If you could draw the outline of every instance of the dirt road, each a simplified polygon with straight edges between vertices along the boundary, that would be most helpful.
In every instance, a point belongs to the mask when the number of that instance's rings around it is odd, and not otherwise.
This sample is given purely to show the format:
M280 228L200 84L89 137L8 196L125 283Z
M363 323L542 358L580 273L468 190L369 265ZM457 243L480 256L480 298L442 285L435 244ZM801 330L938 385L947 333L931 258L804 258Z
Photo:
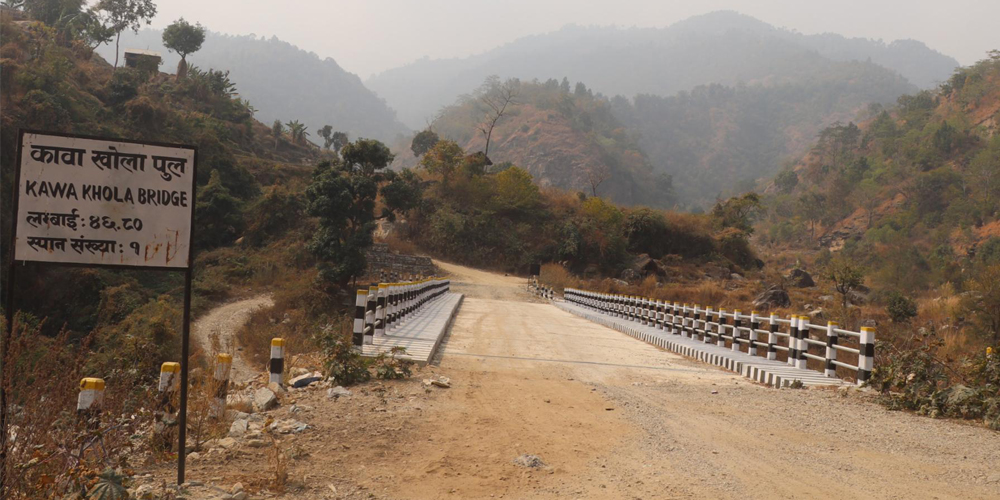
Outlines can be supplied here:
M233 364L230 379L237 383L243 383L258 375L260 370L252 370L243 359L233 337L254 310L273 305L273 301L269 295L263 295L233 302L215 308L197 320L192 327L192 336L202 352L227 352L233 354Z
M353 387L354 395L334 401L319 391L293 393L297 414L286 400L272 417L300 419L313 428L281 440L283 452L300 458L288 460L289 481L282 498L404 498L427 499L505 498L734 498L1000 498L1000 434L979 427L886 411L860 395L831 390L774 390L755 385L740 377L684 359L576 317L526 295L524 280L438 263L453 279L453 288L467 295L436 364L425 368L412 380ZM267 449L244 449L204 463L193 462L191 477L258 484L271 473ZM434 373L452 378L451 389L423 389L418 379ZM513 463L522 454L537 455L546 465L532 469Z

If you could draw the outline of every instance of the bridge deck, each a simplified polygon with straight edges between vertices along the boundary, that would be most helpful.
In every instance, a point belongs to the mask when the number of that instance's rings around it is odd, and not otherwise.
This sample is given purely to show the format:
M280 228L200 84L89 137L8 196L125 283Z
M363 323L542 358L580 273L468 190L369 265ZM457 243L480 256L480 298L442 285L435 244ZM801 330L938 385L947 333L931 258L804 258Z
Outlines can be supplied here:
M552 302L555 306L574 314L627 334L643 341L674 352L739 373L760 383L777 388L788 386L798 379L805 386L835 386L850 385L849 382L836 378L830 378L817 371L795 368L781 361L772 360L719 346L714 343L705 343L696 339L686 337L624 319L608 316L571 303L563 302Z
M406 349L406 353L397 357L421 363L428 363L435 353L447 329L455 315L463 299L463 295L454 293L447 293L428 303L401 324L384 335L375 337L372 345L363 345L362 355L373 357L381 353L388 353L393 347L402 347Z

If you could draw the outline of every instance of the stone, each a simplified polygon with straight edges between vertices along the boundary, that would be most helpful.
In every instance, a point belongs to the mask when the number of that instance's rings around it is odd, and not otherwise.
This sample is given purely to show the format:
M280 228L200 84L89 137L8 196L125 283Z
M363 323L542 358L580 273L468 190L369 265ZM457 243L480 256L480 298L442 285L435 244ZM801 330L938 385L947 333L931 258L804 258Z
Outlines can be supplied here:
M283 385L274 382L268 384L267 388L271 390L275 394L283 394L287 392Z
M241 437L247 432L248 426L248 420L244 419L240 419L238 420L234 420L230 428L228 435L232 437Z
M514 464L522 467L531 468L540 468L546 465L539 456L535 455L528 454L524 454L515 458L513 461Z
M253 406L258 411L267 411L276 407L279 405L278 398L272 390L268 388L259 388L254 395Z
M248 497L246 492L242 491L232 494L232 500L246 500Z
M241 482L238 482L234 484L230 490L231 491L229 492L234 494L239 492L244 491L244 487Z
M826 302L831 302L835 299L834 296L830 295L824 295L817 298L820 300Z
M755 309L761 311L767 311L773 308L787 307L791 306L791 301L787 291L777 286L772 286L757 296L753 303Z
M868 294L861 290L851 290L847 295L848 302L854 305L862 305L868 302Z
M804 288L815 287L816 284L812 277L807 271L797 268L791 271L787 277L790 286L798 288Z
M237 443L236 439L229 437L218 440L217 445L224 449L232 449L236 447Z
M300 388L309 386L312 382L318 382L322 380L322 375L317 372L315 373L309 373L301 375L292 379L290 382L291 387L296 388Z
M818 308L813 310L808 313L808 316L813 319L825 319L825 310L821 308Z
M158 498L158 496L154 497L156 487L151 484L142 484L135 489L132 494L132 498L139 500L151 500L154 498Z
M746 279L741 275L737 273L731 273L730 275L730 279L734 281L746 281Z
M640 280L641 276L637 270L631 269L626 269L622 271L620 279L626 282L635 282Z
M327 394L329 398L337 399L341 397L351 396L351 392L345 388L341 386L338 386L328 389Z
M429 379L424 379L423 383L427 386L435 386L443 388L450 388L451 386L449 378L442 376L436 376Z
M245 444L252 448L261 448L266 447L270 445L270 443L262 439L248 439Z
M296 434L302 432L308 428L309 428L308 424L298 421L286 419L273 422L269 427L271 431L281 434Z

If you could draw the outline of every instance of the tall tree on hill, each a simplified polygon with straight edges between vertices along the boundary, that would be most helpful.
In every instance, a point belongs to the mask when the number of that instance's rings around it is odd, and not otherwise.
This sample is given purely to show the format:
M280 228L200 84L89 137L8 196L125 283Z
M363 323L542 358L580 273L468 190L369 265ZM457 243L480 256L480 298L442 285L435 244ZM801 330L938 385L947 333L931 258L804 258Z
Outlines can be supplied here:
M152 18L156 15L157 9L152 0L99 0L94 9L104 13L109 27L115 34L116 54L114 68L118 68L120 35L127 28L137 33L143 24L150 25Z
M416 134L411 143L411 150L416 157L420 157L432 148L440 139L438 134L429 129L426 129Z
M611 170L610 166L604 163L599 163L590 167L587 171L587 180L592 190L592 196L597 196L597 188L611 177Z
M332 134L331 139L331 144L335 152L339 153L341 149L349 143L349 138L347 133L338 131Z
M482 105L484 112L484 120L479 129L486 139L485 147L483 152L487 157L492 133L496 125L510 107L517 104L516 100L518 96L520 83L517 79L511 79L501 82L498 76L492 75L486 79L482 86L477 91L477 100Z
M205 30L200 24L192 25L182 18L176 21L164 29L162 37L164 45L168 49L176 52L181 56L177 70L177 80L183 79L186 77L188 66L186 60L186 55L198 51L201 47L205 39Z
M273 123L271 128L271 132L275 140L275 150L277 150L279 143L281 137L284 132L284 126L280 120L276 119Z
M324 149L330 149L330 145L332 144L332 138L333 130L331 125L325 125L317 131L317 134L324 139Z
M420 202L419 180L407 171L398 175L387 168L394 158L387 147L377 140L361 139L342 148L342 160L321 163L314 172L312 181L306 190L307 213L319 218L319 226L308 247L320 260L320 278L330 284L344 286L365 270L366 265L365 250L372 245L372 234L377 222L375 208L379 193L383 194L384 209L381 217L391 219L395 212L409 210Z
M308 127L296 120L288 122L287 125L293 143L303 145L305 141L305 137L310 134L306 131Z

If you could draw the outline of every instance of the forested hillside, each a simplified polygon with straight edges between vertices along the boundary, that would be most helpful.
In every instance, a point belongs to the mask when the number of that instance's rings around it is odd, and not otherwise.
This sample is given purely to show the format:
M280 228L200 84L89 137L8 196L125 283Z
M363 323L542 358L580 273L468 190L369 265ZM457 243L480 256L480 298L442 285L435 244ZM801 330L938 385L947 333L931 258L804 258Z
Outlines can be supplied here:
M877 283L887 288L916 292L947 284L961 290L982 266L997 264L997 251L1000 247L1000 182L1000 56L995 51L992 58L959 70L938 89L900 97L896 106L871 110L873 118L858 125L853 123L839 124L824 130L810 152L790 169L780 173L768 189L772 211L765 228L768 243L792 243L810 248L818 245L835 250L868 269Z
M190 56L190 64L205 70L210 68L229 72L230 79L239 83L238 91L241 97L250 101L257 110L257 117L267 124L278 118L283 122L298 120L307 125L313 141L318 141L316 131L329 124L335 130L346 132L352 137L369 137L389 141L407 129L396 120L394 111L381 99L366 88L357 76L344 70L331 58L321 59L316 55L273 37L269 39L252 35L230 35L208 32L201 50ZM161 71L174 73L180 56L164 48L161 30L144 29L137 34L127 31L122 35L121 48L149 49L159 52L164 60ZM115 49L113 43L98 47L97 52L109 61L114 61Z
M770 85L702 86L667 97L645 94L638 95L631 100L616 96L612 101L614 113L635 137L657 171L670 175L674 179L678 201L687 208L708 208L717 198L735 195L776 174L785 163L806 151L821 129L834 122L851 120L870 103L893 103L898 95L911 88L902 78L872 63L844 62L807 80Z
M841 62L870 60L890 73L898 73L915 85L928 86L947 78L958 62L915 41L906 41L887 44L870 40L850 39L831 34L808 36L776 28L751 17L731 12L717 12L691 18L665 28L566 27L556 32L526 37L482 54L460 59L423 60L373 76L365 82L395 109L403 122L418 129L443 106L447 105L491 74L525 80L568 77L572 81L583 81L597 92L609 95L649 94L667 96L705 84L715 83L732 86L740 83L769 85L810 81L830 72L837 73Z
M595 95L580 82L571 90L569 82L551 79L545 82L517 82L517 93L514 104L493 130L489 153L490 160L497 165L517 165L527 170L540 185L604 196L623 204L671 207L675 201L670 176L655 173L648 159L628 131L613 114L609 100ZM457 142L466 151L484 151L486 135L479 129L488 114L481 101L482 94L490 89L481 88L472 94L445 108L431 125L431 129L444 138ZM417 160L408 152L400 155L397 164L411 167Z

